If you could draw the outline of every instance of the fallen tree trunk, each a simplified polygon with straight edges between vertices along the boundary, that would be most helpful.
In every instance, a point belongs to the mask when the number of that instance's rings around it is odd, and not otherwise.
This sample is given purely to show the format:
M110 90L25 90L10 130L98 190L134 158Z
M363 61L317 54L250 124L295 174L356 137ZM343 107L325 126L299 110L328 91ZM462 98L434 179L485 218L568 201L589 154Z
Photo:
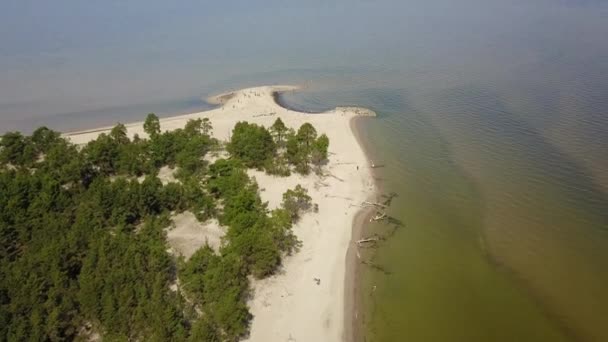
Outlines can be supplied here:
M384 204L375 202L364 201L363 204L365 204L369 205L383 208L387 208L388 206Z
M378 221L382 220L387 217L387 214L385 213L380 213L380 211L377 215L370 219L370 223L372 221Z
M392 273L389 271L385 268L370 261L364 261L363 259L362 263L372 268L385 274L385 275L389 275Z
M376 236L374 237L366 238L356 241L357 244L360 245L364 243L375 242L379 241L380 239L380 238Z

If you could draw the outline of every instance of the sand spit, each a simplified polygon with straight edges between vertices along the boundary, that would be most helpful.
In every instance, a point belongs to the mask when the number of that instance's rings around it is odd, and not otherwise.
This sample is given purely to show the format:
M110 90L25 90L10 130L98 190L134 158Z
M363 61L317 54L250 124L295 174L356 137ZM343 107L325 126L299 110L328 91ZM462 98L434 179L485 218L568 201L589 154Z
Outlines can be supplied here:
M235 91L212 97L208 101L221 106L208 111L160 119L161 129L168 130L182 128L189 119L209 118L213 126L213 135L220 140L229 140L232 128L239 120L270 126L278 117L289 127L296 129L305 122L313 123L319 134L326 133L330 140L330 158L322 176L313 174L306 176L294 175L284 178L271 176L255 171L248 172L258 182L262 199L269 202L269 209L277 207L285 190L299 184L307 188L312 199L318 206L318 212L306 213L293 229L303 244L300 251L284 259L284 264L278 275L253 283L253 296L249 303L251 312L254 316L248 341L340 341L344 339L345 304L345 289L346 274L346 254L351 241L354 220L362 202L373 195L375 188L367 159L352 130L350 124L351 118L376 115L371 111L356 107L341 107L322 113L308 114L295 111L279 106L273 97L276 92L293 91L299 88L291 86L264 86ZM187 217L175 220L176 227L168 232L195 241L191 244L173 239L172 246L185 256L191 255L200 243L218 238L218 230L199 234L205 224L195 227ZM74 143L83 144L97 137L100 133L109 131L110 127L65 134ZM142 122L126 125L129 136L146 137ZM314 278L320 279L318 285Z

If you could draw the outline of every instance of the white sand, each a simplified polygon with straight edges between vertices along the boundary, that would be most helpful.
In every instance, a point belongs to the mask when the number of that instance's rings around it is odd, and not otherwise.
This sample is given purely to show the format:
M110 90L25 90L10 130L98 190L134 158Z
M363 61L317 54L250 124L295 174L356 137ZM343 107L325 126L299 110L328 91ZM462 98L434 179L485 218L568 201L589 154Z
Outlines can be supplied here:
M298 88L286 86L266 86L241 90L216 96L209 101L223 106L209 111L161 119L161 129L166 130L182 128L188 119L208 117L213 125L213 135L220 140L228 140L232 129L237 121L246 121L270 126L279 116L287 126L297 129L302 123L309 122L314 125L318 132L327 134L330 140L328 165L323 169L327 176L321 177L314 175L305 176L295 175L286 178L274 177L255 171L250 171L260 186L262 199L269 202L269 208L280 206L282 192L299 184L307 188L312 200L320 207L318 213L306 213L294 228L296 234L303 244L302 249L292 256L286 257L280 274L253 284L254 295L249 304L253 319L249 341L339 341L343 339L344 326L345 260L347 249L350 243L353 219L359 209L358 205L373 193L374 187L367 160L350 127L350 119L356 116L374 114L363 109L350 107L340 108L320 114L305 114L283 108L276 104L272 95L274 91L291 91ZM110 129L110 128L67 134L74 143L81 144L96 138L101 133ZM135 133L145 137L142 122L126 125L131 138ZM193 254L192 248L179 252ZM201 241L200 234L192 239L198 239L194 246ZM320 285L316 284L313 278L320 278Z
M197 250L207 244L214 250L218 252L222 242L222 238L225 234L225 228L221 227L216 219L207 220L203 223L199 222L193 213L189 212L183 212L172 217L174 225L167 230L167 240L169 244L171 253L184 256L185 259L189 259Z

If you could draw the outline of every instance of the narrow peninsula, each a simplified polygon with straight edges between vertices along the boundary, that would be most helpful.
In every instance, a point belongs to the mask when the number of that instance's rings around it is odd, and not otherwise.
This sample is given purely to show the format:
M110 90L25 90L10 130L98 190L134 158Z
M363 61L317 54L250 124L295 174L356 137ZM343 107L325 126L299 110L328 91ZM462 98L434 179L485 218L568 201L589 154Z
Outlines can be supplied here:
M144 122L63 134L43 128L26 137L14 131L3 135L0 146L0 226L3 239L0 290L2 297L2 335L17 340L39 339L126 340L257 341L340 341L345 339L345 308L349 306L346 260L356 215L375 190L369 163L351 127L354 117L376 115L367 109L343 106L318 114L301 113L278 105L275 94L298 89L291 86L263 86L226 93L208 99L218 107L208 111L160 119L151 113Z

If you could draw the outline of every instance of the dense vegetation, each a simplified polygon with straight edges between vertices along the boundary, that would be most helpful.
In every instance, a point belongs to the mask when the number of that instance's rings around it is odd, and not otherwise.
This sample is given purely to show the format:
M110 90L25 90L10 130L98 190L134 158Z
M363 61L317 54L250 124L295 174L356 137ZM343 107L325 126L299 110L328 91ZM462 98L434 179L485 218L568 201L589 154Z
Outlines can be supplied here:
M271 133L263 127L242 122L237 124L227 148L232 157L207 165L203 156L221 146L211 135L212 127L208 120L190 120L184 128L162 133L158 118L151 113L144 122L148 138L129 137L125 126L120 124L84 146L75 146L50 129L40 128L29 137L15 132L6 133L0 142L0 324L0 340L72 340L96 333L109 340L150 340L235 341L247 333L250 316L246 304L249 293L248 275L261 278L272 274L280 264L282 255L293 252L300 245L290 229L302 211L311 208L310 198L302 187L287 191L281 208L270 211L259 197L257 184L247 176L245 167L265 168L277 163L289 172L289 165L308 173L308 164L319 165L327 158L327 136L317 137L313 127L305 123L297 133L274 125ZM168 255L165 230L170 224L170 213L191 210L201 222L214 216L227 228L226 241L218 254L208 247L200 248L188 261ZM163 185L156 175L164 166L175 167L178 181ZM169 289L175 283L181 284L176 291Z
M245 122L236 123L230 142L226 147L232 156L242 161L246 166L261 169L265 169L268 173L285 176L289 175L292 167L299 173L308 174L313 166L316 172L320 172L320 168L327 159L328 155L329 138L324 134L318 136L315 128L309 123L303 124L297 131L287 128L279 117L269 129L262 126Z

